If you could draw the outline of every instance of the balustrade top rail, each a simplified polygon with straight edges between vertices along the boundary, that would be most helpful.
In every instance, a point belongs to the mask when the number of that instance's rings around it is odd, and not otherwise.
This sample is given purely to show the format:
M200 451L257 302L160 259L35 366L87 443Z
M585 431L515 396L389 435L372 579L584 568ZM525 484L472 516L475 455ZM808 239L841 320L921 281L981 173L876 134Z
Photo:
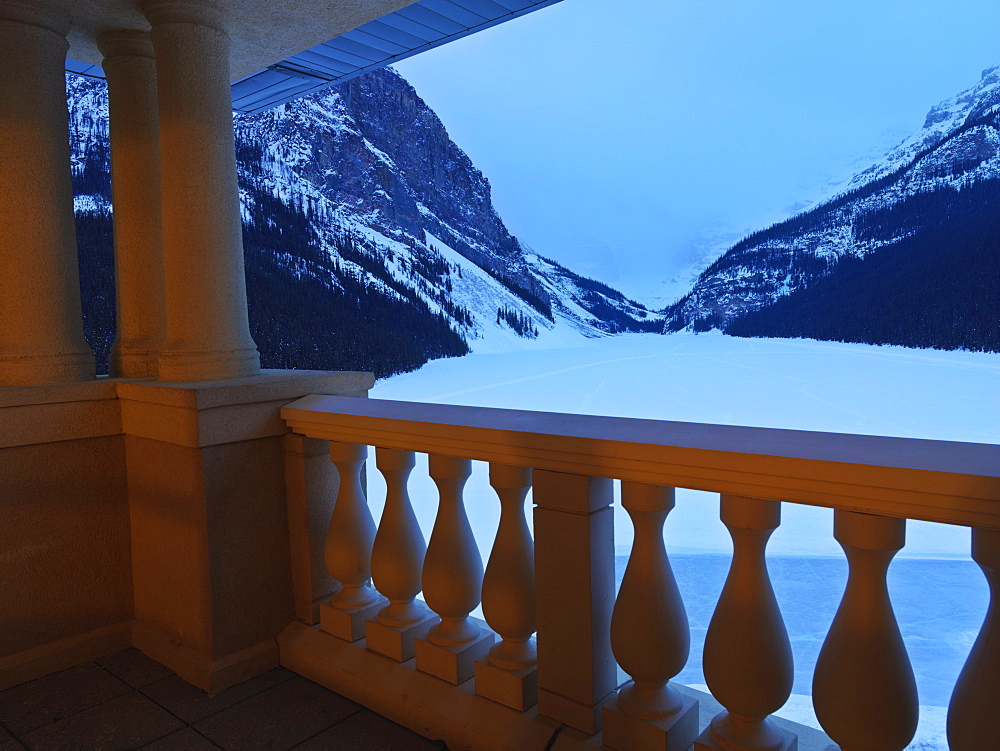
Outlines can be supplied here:
M1000 445L983 444L541 412L316 395L294 401L282 410L282 417L293 431L313 438L462 457L580 475L604 477L879 514L1000 530Z

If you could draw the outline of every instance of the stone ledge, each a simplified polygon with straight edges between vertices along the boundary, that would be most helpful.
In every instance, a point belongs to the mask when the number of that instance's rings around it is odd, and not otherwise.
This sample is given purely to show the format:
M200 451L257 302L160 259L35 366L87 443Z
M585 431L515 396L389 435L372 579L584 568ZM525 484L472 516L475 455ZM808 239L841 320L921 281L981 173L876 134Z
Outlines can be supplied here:
M40 403L0 407L0 449L104 437L122 434L121 403L116 399L97 398L92 400L58 401L45 401Z
M122 379L113 379L106 377L98 377L97 379L70 383L23 386L12 386L0 387L0 408L28 406L59 403L110 400L116 400L118 396L117 388Z
M299 398L305 393L325 393L343 395L352 395L357 392L365 392L374 385L374 377L370 372L352 371L262 370L259 375L233 379L191 382L162 382L149 379L118 380L118 397L132 401L203 410L219 407Z
M280 417L280 408L305 394L322 393L364 398L375 380L371 373L267 370L259 376L184 384L158 382L151 379L121 379L101 378L93 381L56 385L0 388L0 448L95 438L122 434L138 436L191 447L200 447L286 434L290 431Z

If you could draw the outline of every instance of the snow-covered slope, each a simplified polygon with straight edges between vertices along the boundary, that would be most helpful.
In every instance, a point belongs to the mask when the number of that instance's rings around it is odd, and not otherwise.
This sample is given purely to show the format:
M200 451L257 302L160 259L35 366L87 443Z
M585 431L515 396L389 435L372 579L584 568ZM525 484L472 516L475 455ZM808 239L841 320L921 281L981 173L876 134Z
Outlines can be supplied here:
M236 115L235 125L253 333L267 363L305 367L367 367L384 373L415 366L431 357L459 354L466 349L494 351L647 329L657 317L608 288L596 305L593 288L565 282L573 272L537 261L508 230L492 206L490 183L450 139L443 125L403 78L387 68L258 115ZM78 212L84 222L110 211L107 183L107 105L104 83L69 75L68 87ZM403 316L425 336L423 360L410 350L399 363L325 362L348 345L306 342L312 336L369 341L376 331L351 328L366 313L344 314L351 300L359 308L364 296L367 307L386 305L382 320ZM315 313L310 323L286 321L298 333L277 335L266 327L277 313L262 308L288 299L274 285L307 285ZM269 354L270 350L299 353L300 360ZM412 344L401 340L392 347L413 350ZM320 353L300 359L310 349Z
M847 190L855 189L886 175L913 161L920 153L933 148L947 136L967 125L995 113L1000 101L1000 65L983 70L980 82L955 96L941 102L930 109L921 128L885 154L877 163L855 175L848 184Z
M913 288L932 286L933 268L955 262L981 268L986 251L970 247L993 232L989 227L977 227L981 235L966 238L962 246L957 239L958 229L996 213L1000 198L1000 66L984 70L979 84L932 108L923 127L849 182L849 190L810 210L742 239L700 274L690 291L669 310L667 330L720 328L728 331L735 321L773 305L829 278L836 278L840 305L847 310L862 286L862 272L848 261L878 257L887 289L898 282L888 278L902 267L898 256L923 264L927 269L906 282ZM917 346L966 346L937 340L931 331L916 336ZM825 311L822 325L837 339L837 324ZM903 311L871 309L869 316L901 315ZM930 236L935 233L955 240L949 249ZM963 322L961 313L955 325L976 328L979 320ZM992 288L975 294L993 294ZM795 315L804 315L796 304Z

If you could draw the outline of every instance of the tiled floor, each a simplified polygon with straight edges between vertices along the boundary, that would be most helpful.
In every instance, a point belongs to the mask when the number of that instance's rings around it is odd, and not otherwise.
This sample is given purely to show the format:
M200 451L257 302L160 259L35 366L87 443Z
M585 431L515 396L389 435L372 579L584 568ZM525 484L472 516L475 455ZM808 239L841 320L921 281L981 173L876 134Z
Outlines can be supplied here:
M27 749L79 751L123 749L178 750L224 749L238 751L257 749L286 749L354 751L428 751L447 748L439 741L430 741L334 693L281 667L210 697L133 648L96 661L88 663L0 692L0 751Z

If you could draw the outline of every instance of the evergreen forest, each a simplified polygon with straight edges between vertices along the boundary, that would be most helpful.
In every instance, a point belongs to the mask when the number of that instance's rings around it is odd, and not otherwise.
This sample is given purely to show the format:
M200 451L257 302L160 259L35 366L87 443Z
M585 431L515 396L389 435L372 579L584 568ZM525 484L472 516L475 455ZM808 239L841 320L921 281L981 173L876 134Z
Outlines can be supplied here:
M264 191L254 191L244 223L244 257L251 334L258 347L263 368L372 371L378 378L415 369L430 359L467 354L468 346L442 313L433 312L413 289L390 276L381 264L374 262L357 240L345 234L337 240L337 257L324 251L308 217ZM108 373L110 349L116 334L113 235L112 216L102 211L79 211L76 216L84 331L95 353L98 374ZM111 196L107 156L97 152L73 172L75 193ZM374 274L376 282L339 262L339 258L350 260ZM452 305L457 320L472 322L468 311ZM434 276L440 268L417 269L414 275ZM380 284L391 287L389 295Z
M887 207L858 214L852 229L857 242L877 240L890 242L861 258L849 254L804 287L759 310L726 322L722 327L726 334L749 337L801 337L837 341L1000 352L1000 180L989 179L958 189L949 187L914 195Z

